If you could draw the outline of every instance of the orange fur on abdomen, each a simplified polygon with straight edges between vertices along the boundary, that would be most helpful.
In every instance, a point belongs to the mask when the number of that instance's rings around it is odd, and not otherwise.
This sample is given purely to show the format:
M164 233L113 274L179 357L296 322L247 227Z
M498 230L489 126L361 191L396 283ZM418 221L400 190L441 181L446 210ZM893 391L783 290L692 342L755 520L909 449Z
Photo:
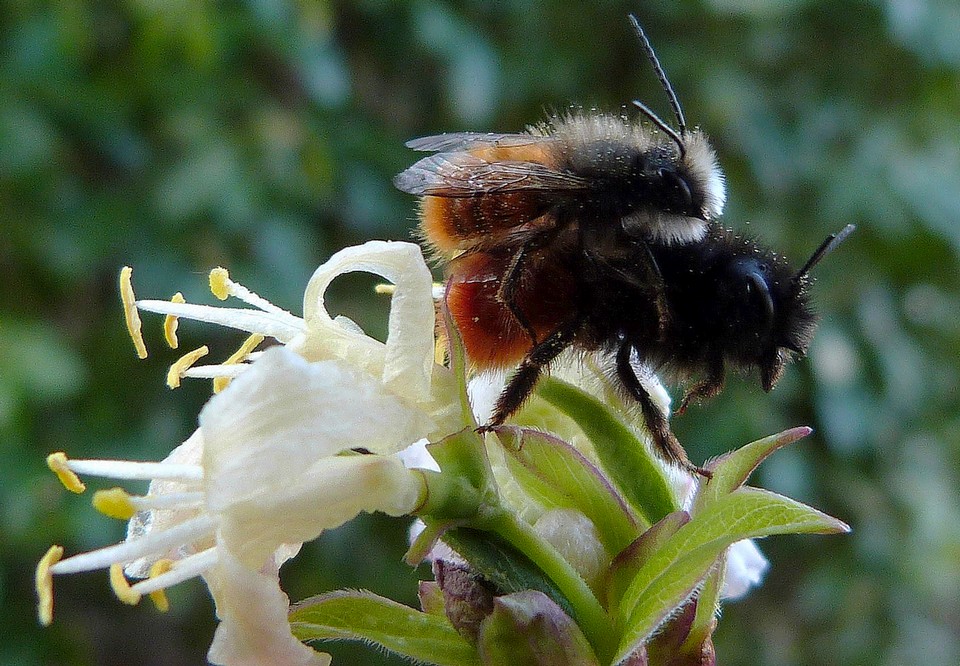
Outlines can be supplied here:
M506 305L496 298L512 255L506 252L491 253L479 252L465 255L451 262L447 298L447 304L463 340L467 356L473 366L480 369L509 367L522 359L532 348L533 342ZM575 288L573 277L561 267L544 265L536 252L530 257L529 269L523 271L516 285L515 302L533 329L539 341L543 341L563 323L563 319L569 312L568 304Z
M543 215L548 206L541 193L534 191L515 191L457 197L423 196L420 206L421 231L424 238L439 255L449 259L459 250L494 246L515 228L530 222ZM518 146L485 146L469 151L472 155L488 162L511 161L535 162L552 166L555 158L539 143Z

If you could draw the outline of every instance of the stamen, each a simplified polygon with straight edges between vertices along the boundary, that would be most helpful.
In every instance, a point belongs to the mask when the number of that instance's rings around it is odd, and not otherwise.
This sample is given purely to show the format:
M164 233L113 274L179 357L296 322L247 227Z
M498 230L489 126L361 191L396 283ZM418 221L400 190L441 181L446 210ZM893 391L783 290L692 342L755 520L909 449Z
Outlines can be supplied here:
M200 575L208 570L218 562L217 547L212 547L177 561L172 566L171 570L139 582L134 585L133 589L141 594L148 594L160 589L165 589Z
M142 327L132 286L132 267L126 266L121 269L119 282L121 298L124 309L125 320L128 331L134 344L139 358L144 360L148 355L141 331Z
M94 493L92 503L95 509L108 517L124 521L128 520L137 512L137 508L132 503L130 494L122 488L116 487L109 489L99 490Z
M48 468L55 473L62 484L68 490L77 494L83 493L86 488L85 484L81 481L77 475L69 466L69 462L64 452L56 452L49 455L46 460Z
M140 593L134 591L124 575L121 564L114 564L110 566L110 582L112 590L120 601L129 605L137 605L142 597Z
M212 533L218 523L214 517L205 514L158 532L150 532L141 538L116 544L77 555L58 562L50 568L52 573L58 575L76 573L106 568L114 564L132 561L139 558L162 553L171 548L184 545Z
M107 478L129 480L171 480L187 482L194 481L201 481L203 477L203 471L201 465L171 463L139 462L120 460L68 460L67 464L72 472L79 474L85 474Z
M272 313L240 308L228 308L191 304L190 303L178 304L160 300L142 300L137 302L137 307L142 310L162 314L174 314L179 317L214 324L245 331L249 333L259 333L286 343L307 329L303 320L289 313L284 312Z
M168 314L165 319L164 324L164 336L171 349L178 349L178 344L177 332L178 326L178 317L172 314ZM185 299L181 292L177 292L171 299L172 303L180 304L185 303Z
M229 279L229 274L226 268L216 267L210 271L209 278L209 283L210 289L215 297L222 301L226 300L229 295L228 283Z
M41 625L48 626L52 623L53 615L53 584L51 567L61 559L64 551L63 547L58 545L52 545L38 563L35 573L35 587L38 598L38 618Z
M396 290L396 285L389 283L376 284L374 288L375 294L380 295L388 295L392 296Z
M149 597L154 604L158 611L166 613L170 607L169 601L163 589L149 592ZM150 570L150 579L157 578L171 570L173 566L173 561L165 558L154 562Z
M238 364L245 360L252 351L264 340L264 336L257 334L253 334L246 339L234 354L232 354L222 365L233 365ZM213 382L213 392L218 393L228 386L231 378L221 376L215 378Z
M142 496L132 495L122 488L115 488L97 491L93 497L93 505L96 510L109 517L121 520L129 520L135 514L140 511L175 508L181 510L200 506L204 500L204 493L200 491L173 493L166 492L159 494Z
M212 270L210 274L210 287L213 294L220 300L226 300L227 296L232 296L248 304L267 312L292 316L289 312L277 306L240 284L230 279L227 269L219 267Z
M237 377L247 370L248 364L223 365L208 365L194 366L186 370L183 374L184 378L216 379L222 377L229 380Z
M167 378L167 384L169 388L174 389L179 387L184 372L198 360L209 353L209 348L205 345L197 349L184 355L173 364L168 371Z

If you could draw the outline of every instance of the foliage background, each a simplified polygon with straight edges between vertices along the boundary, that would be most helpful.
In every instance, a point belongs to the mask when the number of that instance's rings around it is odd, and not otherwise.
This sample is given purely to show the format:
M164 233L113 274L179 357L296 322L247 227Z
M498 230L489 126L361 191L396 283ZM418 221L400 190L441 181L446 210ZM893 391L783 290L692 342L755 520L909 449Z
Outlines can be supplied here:
M190 432L209 387L196 381L173 393L162 385L165 367L177 353L162 348L158 320L146 321L152 358L138 363L124 331L115 284L119 266L133 264L139 295L160 298L182 289L190 300L207 300L204 273L216 264L273 301L299 313L301 290L314 267L339 247L372 238L410 239L414 201L391 188L391 177L414 159L403 140L446 130L515 130L573 102L613 110L639 96L667 115L665 100L624 18L633 10L650 35L692 122L711 133L730 181L726 221L802 261L824 236L852 222L860 229L818 272L817 297L825 319L808 360L796 364L770 397L750 382L734 381L722 398L677 420L676 428L696 461L789 426L811 423L818 434L767 462L756 482L827 510L853 524L852 536L779 538L762 544L774 564L761 591L725 609L716 640L722 664L960 664L960 511L958 507L960 299L960 12L953 0L712 0L704 2L525 1L302 2L277 0L218 3L196 0L45 3L3 2L0 83L0 538L1 664L172 664L201 662L213 628L211 605L199 583L175 589L173 612L161 617L147 606L127 609L111 598L103 575L58 579L56 624L43 631L33 621L32 568L51 541L64 543L69 553L110 543L123 531L59 488L42 464L45 453L66 448L72 456L158 459ZM415 575L398 562L406 540L402 526L373 516L323 536L284 575L293 599L338 586L364 587L413 603ZM382 334L385 306L359 278L342 281L336 302L342 312ZM214 356L225 356L240 338L186 325L185 347L211 342ZM337 648L339 663L398 664L370 651Z

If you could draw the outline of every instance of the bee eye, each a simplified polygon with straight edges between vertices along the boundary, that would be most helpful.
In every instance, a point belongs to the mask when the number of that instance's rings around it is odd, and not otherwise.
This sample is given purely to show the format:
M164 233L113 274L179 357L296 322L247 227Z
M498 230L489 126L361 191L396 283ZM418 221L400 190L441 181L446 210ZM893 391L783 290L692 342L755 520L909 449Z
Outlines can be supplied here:
M756 299L765 327L772 327L775 317L774 303L766 280L763 275L756 271L752 271L746 274L747 284L747 291Z
M686 212L693 208L693 198L689 186L683 177L675 171L671 169L662 168L658 170L657 175L670 193L671 202L676 206L679 211Z

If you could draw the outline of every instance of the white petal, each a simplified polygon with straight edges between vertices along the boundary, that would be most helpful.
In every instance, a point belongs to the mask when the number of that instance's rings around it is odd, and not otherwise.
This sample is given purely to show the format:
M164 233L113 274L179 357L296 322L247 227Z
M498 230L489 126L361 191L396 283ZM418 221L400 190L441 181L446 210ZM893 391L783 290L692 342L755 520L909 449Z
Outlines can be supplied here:
M727 565L721 597L727 599L736 599L742 597L753 587L758 586L769 566L769 562L750 538L733 544L727 551Z
M397 458L374 455L347 455L321 460L290 478L281 486L232 505L221 514L220 534L225 545L247 566L256 567L274 552L277 544L303 542L316 538L323 530L338 527L362 512L382 511L391 515L402 515L416 508L422 484L421 473L407 469Z
M272 560L260 571L248 569L224 551L216 566L208 572L205 578L216 603L216 609L220 622L207 656L211 663L226 666L328 666L331 661L329 655L316 652L296 639L291 633L287 619L289 600L279 586L278 565Z
M318 330L308 344L325 345L351 345L328 349L336 354L348 354L368 368L371 362L382 362L381 371L384 384L398 393L418 402L427 400L429 396L433 363L435 308L432 296L432 278L418 245L402 242L370 241L360 246L347 248L336 253L314 273L305 292L304 303L304 318L309 328ZM397 285L392 297L386 345L381 357L359 356L366 344L362 343L358 348L357 335L335 325L324 305L324 294L330 283L341 274L356 271L369 272L383 277ZM325 333L332 329L337 336L331 337Z
M309 362L284 347L276 347L268 350L225 390L213 397L201 411L200 420L205 442L204 463L209 511L220 511L232 503L268 492L282 492L286 486L319 460L353 448L365 448L374 452L392 454L428 434L433 426L430 418L384 390L376 379L336 361Z
M405 466L410 469L424 469L439 472L440 468L437 462L429 452L426 447L429 442L425 437L415 442L398 453L398 457Z

